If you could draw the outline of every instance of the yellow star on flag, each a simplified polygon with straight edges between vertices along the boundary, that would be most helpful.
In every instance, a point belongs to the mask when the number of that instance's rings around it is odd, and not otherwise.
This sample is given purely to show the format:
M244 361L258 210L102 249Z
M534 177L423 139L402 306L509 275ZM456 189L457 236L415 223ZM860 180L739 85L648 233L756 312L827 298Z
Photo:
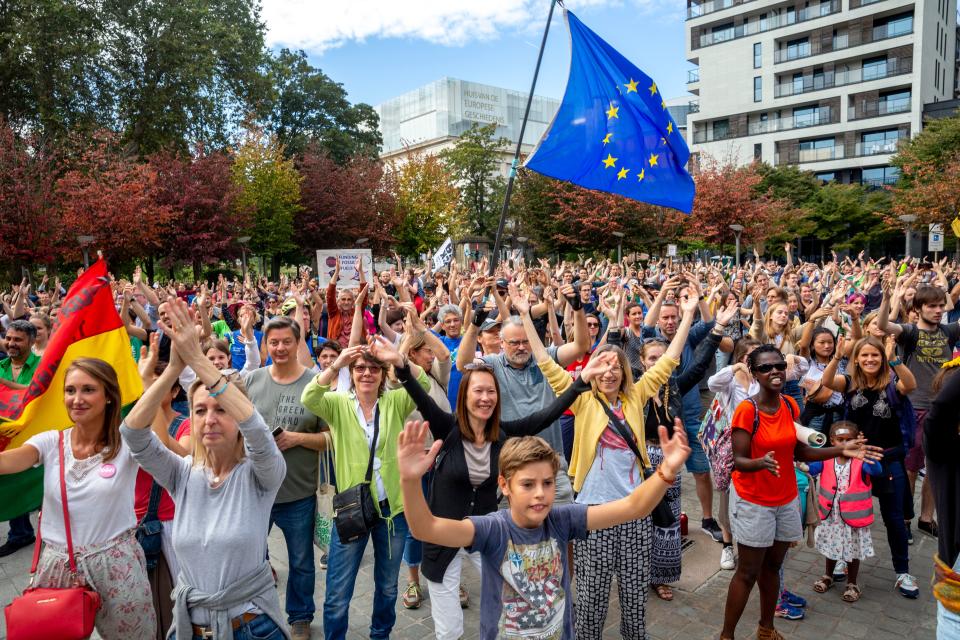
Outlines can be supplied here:
M619 108L617 107L611 102L609 108L606 112L608 119L614 118L618 118L618 112Z
M667 129L668 134L672 134L673 132L673 125L672 121L670 122L668 122Z
M607 133L601 142L605 145L609 143L612 138L612 133Z
M666 145L666 139L663 137L661 137L661 145Z
M617 177L618 181L627 177L629 171L627 168L623 168L618 172Z
M666 109L665 101L661 100L661 107L662 109Z
M633 92L637 92L637 90L638 82L634 80L631 78L629 83L624 85L627 89L627 93Z
M638 181L643 181L645 176L645 169L642 168L640 172L638 174Z
M659 157L659 155L651 153L649 158L649 162L650 166L657 166Z
M651 96L657 93L657 87L655 82L653 82L649 88Z
M610 168L615 167L615 163L619 159L614 157L608 153L608 157L602 161L606 168Z

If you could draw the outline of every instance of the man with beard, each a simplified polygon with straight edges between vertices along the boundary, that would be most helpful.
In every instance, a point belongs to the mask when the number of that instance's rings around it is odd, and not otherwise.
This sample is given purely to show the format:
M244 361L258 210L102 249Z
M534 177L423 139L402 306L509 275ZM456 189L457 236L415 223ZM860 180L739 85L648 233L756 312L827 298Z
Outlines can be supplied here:
M28 387L41 358L32 352L32 346L36 338L37 328L30 322L22 319L11 322L6 332L6 351L8 357L0 361L0 384L17 389L22 389ZM21 548L31 545L35 542L34 531L28 513L11 519L7 542L0 546L0 557L8 556Z

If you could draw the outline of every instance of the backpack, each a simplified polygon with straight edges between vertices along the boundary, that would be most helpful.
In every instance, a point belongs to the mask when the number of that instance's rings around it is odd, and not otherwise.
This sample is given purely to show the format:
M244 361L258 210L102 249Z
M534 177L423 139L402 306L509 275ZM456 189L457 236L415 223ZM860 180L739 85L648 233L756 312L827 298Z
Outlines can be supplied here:
M727 428L717 436L713 444L712 452L708 452L708 458L713 476L714 484L718 491L728 491L734 467L734 457L732 449L732 426ZM756 402L753 398L748 398L754 409L754 417L751 437L755 436L759 427L759 409ZM781 394L780 400L786 404L794 420L798 417L791 403Z

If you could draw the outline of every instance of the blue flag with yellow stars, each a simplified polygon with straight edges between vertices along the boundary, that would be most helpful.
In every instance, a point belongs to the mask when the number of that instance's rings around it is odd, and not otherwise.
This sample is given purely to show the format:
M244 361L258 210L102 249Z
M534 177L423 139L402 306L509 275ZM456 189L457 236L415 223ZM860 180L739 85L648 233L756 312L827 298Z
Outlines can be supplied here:
M654 81L577 19L573 13L564 10L572 41L571 66L563 101L549 128L525 163L526 167L541 174L588 188L616 194L643 202L670 207L690 214L694 197L694 183L686 168L689 150Z

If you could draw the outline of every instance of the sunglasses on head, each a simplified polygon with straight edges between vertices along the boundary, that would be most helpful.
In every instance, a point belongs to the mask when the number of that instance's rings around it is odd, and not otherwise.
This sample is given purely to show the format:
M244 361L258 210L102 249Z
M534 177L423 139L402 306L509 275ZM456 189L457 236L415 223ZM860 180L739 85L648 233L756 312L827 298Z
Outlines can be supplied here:
M777 363L767 363L759 365L753 367L753 371L760 373L768 373L774 370L781 372L786 371L787 367L787 362L779 362Z
M493 367L485 363L479 363L474 362L467 364L464 368L465 371L484 371L491 372L493 371Z

